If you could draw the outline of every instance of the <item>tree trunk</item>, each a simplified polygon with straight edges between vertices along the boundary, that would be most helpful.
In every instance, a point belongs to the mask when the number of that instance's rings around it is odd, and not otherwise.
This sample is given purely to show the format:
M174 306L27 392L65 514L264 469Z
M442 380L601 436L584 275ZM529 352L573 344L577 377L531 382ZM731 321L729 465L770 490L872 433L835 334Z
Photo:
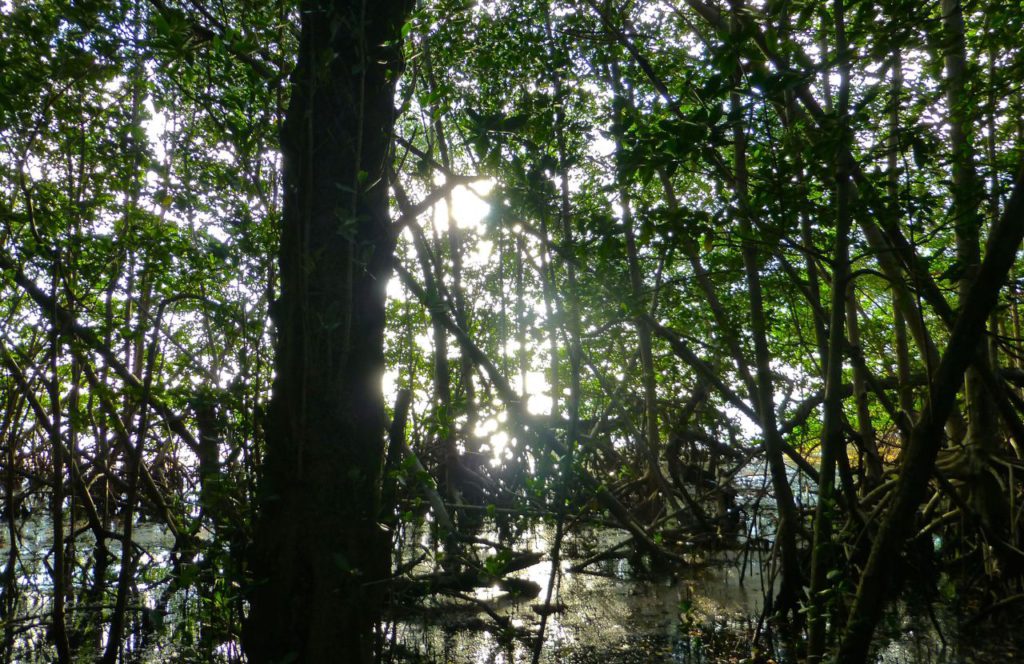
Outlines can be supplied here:
M848 152L843 149L850 141L847 112L849 96L849 66L846 62L845 10L840 0L835 3L834 19L836 34L836 49L840 63L840 84L837 117L837 153L835 159L835 195L836 209L831 288L831 302L827 361L823 361L826 374L818 494L813 541L811 566L810 607L807 662L820 662L824 652L827 634L826 613L828 603L827 576L833 565L835 556L832 528L836 510L835 481L836 465L840 457L846 455L846 444L842 387L848 279L850 271L849 247L852 224L851 206L853 202L853 190Z
M641 445L641 455L647 466L646 478L650 495L664 495L673 511L679 510L670 486L661 469L661 446L659 412L657 401L657 385L653 352L653 336L648 318L650 309L643 291L643 279L634 229L634 222L630 192L621 163L617 162L617 176L628 271L630 284L630 307L637 316L635 321L640 358L644 407L644 427ZM617 156L623 153L622 126L629 92L623 89L622 80L617 63L613 62L610 68L610 85L616 98L615 109L616 127L613 131Z
M764 438L765 450L778 510L777 538L779 543L781 580L775 607L777 613L784 614L795 608L802 583L796 539L799 518L782 451L784 443L779 431L775 409L773 379L771 369L771 354L768 344L768 322L764 306L757 242L754 235L752 212L749 202L749 178L747 166L747 139L743 104L737 92L730 95L735 177L734 193L739 213L739 227L742 240L741 250L749 300L750 329L754 345L757 391L755 398L758 419ZM744 11L742 2L736 1L729 4L734 17L731 30L738 31L739 25L734 16Z
M868 383L869 377L863 362L864 351L861 342L859 317L860 313L854 283L850 281L847 288L847 333L852 352L860 355L860 361L853 364L853 391L857 414L857 429L860 439L859 445L863 462L863 468L867 477L867 489L872 488L881 482L883 471L882 461L878 449L875 430L868 400Z
M944 442L943 427L953 408L962 378L985 331L985 321L997 303L999 295L1013 264L1024 233L1024 165L1017 172L1013 193L999 222L993 229L985 257L967 294L944 353L930 380L929 397L910 436L910 443L904 454L894 499L873 542L869 559L863 572L836 660L837 664L858 664L867 660L872 636L885 604L896 561L907 538L915 530L908 527L925 494L939 449Z
M388 167L394 118L393 97L399 62L398 42L408 5L404 0L382 0L371 7L352 1L319 2L308 0L301 6L302 28L290 106L282 130L284 199L280 256L281 294L272 311L277 330L276 377L266 421L266 455L260 492L260 508L251 560L253 584L243 642L250 662L371 662L374 654L374 626L381 602L380 579L388 574L390 543L380 521L380 480L387 423L381 389L386 287L392 268L394 243L388 211Z

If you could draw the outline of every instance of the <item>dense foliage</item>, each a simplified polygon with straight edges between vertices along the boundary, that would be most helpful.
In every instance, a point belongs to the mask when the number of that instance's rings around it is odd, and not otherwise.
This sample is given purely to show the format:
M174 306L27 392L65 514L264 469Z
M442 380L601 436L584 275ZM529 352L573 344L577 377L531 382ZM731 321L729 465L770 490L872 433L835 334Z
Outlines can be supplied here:
M418 4L401 29L404 66L396 89L390 201L398 248L388 292L385 392L392 424L378 492L394 551L385 611L411 605L427 594L463 591L451 578L500 578L522 561L513 539L496 544L476 535L485 517L513 531L528 517L544 516L555 527L554 560L572 523L607 521L630 535L629 545L659 565L680 565L689 547L757 547L770 537L774 626L806 647L800 657L864 661L878 618L906 579L926 602L944 598L966 612L999 612L1021 598L1024 396L1020 276L1013 261L1024 230L1024 11L1018 3L993 0L545 1L437 0ZM0 604L4 660L138 657L155 641L192 661L237 660L254 580L250 563L274 364L283 197L280 139L301 39L296 3L174 0L12 1L0 3L0 473L5 545ZM404 533L426 522L440 543L412 565ZM737 502L737 475L764 472L765 501ZM372 187L379 179L361 170L349 188ZM772 522L759 536L750 533L755 517ZM139 540L150 523L161 541Z

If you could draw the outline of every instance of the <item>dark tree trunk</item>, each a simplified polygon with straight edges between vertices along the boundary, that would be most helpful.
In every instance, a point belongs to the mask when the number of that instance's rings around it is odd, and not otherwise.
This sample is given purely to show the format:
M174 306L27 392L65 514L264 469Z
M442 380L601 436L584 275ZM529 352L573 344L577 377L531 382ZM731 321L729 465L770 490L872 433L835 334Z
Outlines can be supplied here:
M392 268L394 244L388 210L388 164L394 119L393 96L399 61L398 43L408 3L403 0L380 0L372 4L341 0L305 0L301 6L302 31L290 105L282 131L284 200L280 257L281 295L272 313L278 330L276 376L266 422L267 447L260 494L260 507L251 559L253 579L244 643L250 662L370 662L374 652L374 625L381 601L378 581L388 573L390 541L381 525L380 484L387 423L382 393L385 290Z
M870 556L862 574L841 644L835 660L837 664L859 664L867 661L872 637L887 600L896 560L913 529L909 527L925 494L939 450L944 442L943 427L953 409L963 376L985 332L985 322L997 303L1000 292L1014 264L1024 233L1024 164L1018 170L1012 194L1001 219L994 227L989 240L985 257L968 290L940 363L931 376L927 400L910 435L910 442L904 453L894 497L873 542Z

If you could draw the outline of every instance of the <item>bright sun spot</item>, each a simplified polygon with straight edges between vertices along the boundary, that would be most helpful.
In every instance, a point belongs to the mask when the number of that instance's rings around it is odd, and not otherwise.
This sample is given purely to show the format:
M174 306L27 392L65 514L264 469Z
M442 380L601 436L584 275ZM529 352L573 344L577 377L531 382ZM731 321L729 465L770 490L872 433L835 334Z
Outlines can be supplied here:
M490 205L484 199L494 187L494 180L489 179L470 185L459 185L452 190L451 198L453 211L451 215L455 222L456 227L463 230L481 231L483 220L490 211ZM439 232L448 230L449 213L446 201L442 201L433 208L433 221Z
M549 393L550 386L544 373L531 371L526 373L526 386L527 408L528 412L534 415L544 415L550 412L552 404L552 400Z
M494 461L498 461L501 459L506 457L506 452L509 446L510 441L508 433L504 431L499 431L490 436L490 443L493 454Z

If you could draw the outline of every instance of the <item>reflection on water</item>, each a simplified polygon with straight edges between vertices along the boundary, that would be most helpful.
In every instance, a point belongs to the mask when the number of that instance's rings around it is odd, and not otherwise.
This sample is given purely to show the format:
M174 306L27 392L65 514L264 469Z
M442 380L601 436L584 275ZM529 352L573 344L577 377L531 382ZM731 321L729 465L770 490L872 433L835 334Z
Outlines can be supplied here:
M124 634L126 661L143 664L173 661L211 661L209 652L201 657L170 642L180 643L180 639L166 639L166 635L195 628L196 595L189 590L167 593L172 570L171 550L175 539L165 527L155 523L138 522L133 525L132 541L136 552L135 575L129 595ZM19 523L14 571L17 581L10 590L15 591L3 599L12 609L11 615L0 624L5 640L0 646L0 662L52 662L56 656L48 629L51 622L53 582L50 570L53 562L52 526L44 516L31 516ZM70 563L71 586L78 594L69 595L66 606L66 624L76 661L96 661L107 645L110 616L113 610L120 563L121 545L119 541L107 540L108 561L97 566L96 540L85 524L77 524ZM7 567L12 543L0 536L0 561ZM221 661L228 659L228 650L238 650L237 644L223 644ZM112 526L120 532L120 526L115 522Z
M694 662L711 661L704 635L728 631L736 644L751 640L762 606L762 580L758 571L748 569L741 586L739 566L732 559L694 566L680 575L641 574L628 559L609 559L593 564L584 572L569 572L578 555L606 549L623 538L619 531L593 530L578 535L566 543L568 559L561 562L562 577L552 604L562 609L548 616L542 662ZM502 601L503 593L495 585L479 590L474 597L490 603L498 615L508 619L515 633L502 635L485 612L454 606L450 600L436 599L424 615L395 625L396 639L406 661L433 661L457 664L508 664L532 661L533 638L539 623L543 596L520 602ZM544 552L550 550L552 529L540 525L528 531L519 547ZM510 575L546 588L551 571L550 559Z
M754 635L764 628L761 618L768 554L753 546L745 555L730 551L703 552L690 567L669 574L650 571L650 561L639 558L607 558L574 572L572 567L623 540L621 531L592 527L565 537L558 586L547 623L541 661L547 664L623 664L665 662L693 664L750 660ZM515 596L495 583L462 593L460 598L429 593L420 612L405 613L384 627L389 638L388 661L463 664L519 664L531 661L544 596ZM137 580L132 593L126 662L241 662L239 644L228 635L205 650L198 648L197 608L203 600L193 588L169 593L172 537L159 525L139 523L133 537L140 550ZM958 634L956 616L936 605L934 618L925 608L903 609L892 613L882 627L876 661L888 664L1019 661L1016 631L992 626L976 633ZM21 526L16 567L18 595L14 616L1 626L12 636L0 661L52 662L52 645L47 638L52 582L47 566L52 555L52 538L45 520L29 518ZM93 602L84 592L68 604L68 626L85 640L75 661L93 661L105 645L106 633L93 627L113 609L110 594L116 582L120 546L112 546L105 597ZM543 524L531 527L515 540L514 550L544 553L544 559L509 576L545 590L551 573L552 527ZM89 588L95 564L91 533L82 528L74 544L74 588ZM407 533L403 563L436 548L428 527ZM782 648L764 654L784 663L793 659ZM481 561L499 552L485 546L475 545ZM414 572L435 572L434 563L421 562ZM0 561L6 564L10 543L0 543ZM498 533L486 527L479 537L496 541ZM771 522L759 526L770 532Z
M754 636L766 627L761 620L766 579L760 572L769 565L756 551L747 556L720 550L701 563L671 575L651 573L625 558L604 560L587 568L587 572L571 572L573 565L595 552L607 549L624 537L620 531L598 529L580 532L566 540L561 580L554 602L563 608L548 617L542 661L548 664L647 664L659 662L698 664L725 662L794 662L797 654L776 640L771 648L763 636L753 649ZM494 586L479 589L474 597L487 603L494 613L508 620L512 630L501 630L486 611L447 599L434 597L420 616L403 619L390 626L394 644L390 661L465 664L519 664L531 662L543 596L519 602ZM950 664L1022 661L1019 630L990 626L984 631L960 632L956 615L942 605L909 607L903 602L880 626L874 662L881 664ZM541 525L528 530L516 549L549 552L552 529ZM552 564L547 559L512 575L546 588Z

